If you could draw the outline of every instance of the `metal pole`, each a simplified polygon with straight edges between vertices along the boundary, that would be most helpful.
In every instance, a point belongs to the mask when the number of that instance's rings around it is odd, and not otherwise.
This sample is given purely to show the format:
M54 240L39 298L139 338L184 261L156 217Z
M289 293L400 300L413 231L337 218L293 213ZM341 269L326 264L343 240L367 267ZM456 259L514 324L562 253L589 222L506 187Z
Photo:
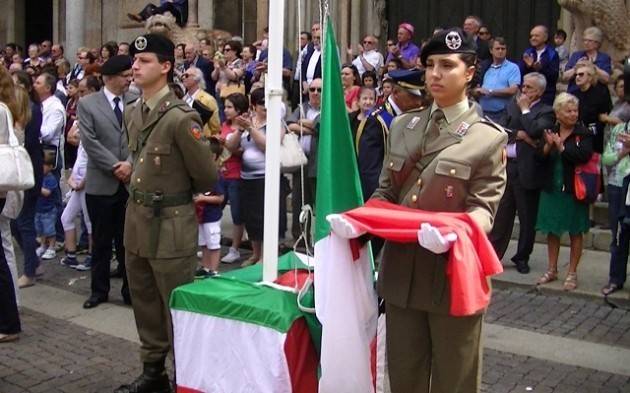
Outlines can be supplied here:
M270 0L269 7L268 73L266 81L267 128L266 135L265 166L265 199L264 222L263 265L263 282L273 282L277 277L279 218L280 184L280 167L279 156L281 140L281 110L283 93L282 80L282 65L284 22L284 14L285 0Z

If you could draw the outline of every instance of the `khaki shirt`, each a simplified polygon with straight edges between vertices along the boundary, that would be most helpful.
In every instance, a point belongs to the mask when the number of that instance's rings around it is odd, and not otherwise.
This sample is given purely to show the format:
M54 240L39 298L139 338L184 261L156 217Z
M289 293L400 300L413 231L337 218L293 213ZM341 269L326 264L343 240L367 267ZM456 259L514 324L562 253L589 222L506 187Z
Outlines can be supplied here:
M472 103L458 111L444 108L446 118L440 125L439 136L428 144L424 140L430 121L431 109L406 113L395 118L391 126L387 151L377 190L372 197L385 200L408 207L437 212L468 212L487 233L491 230L494 217L505 187L506 180L504 148L507 142L507 134L499 127L480 118L477 112L477 104ZM449 290L445 271L447 254L435 254L415 244L400 244L387 242L385 246L379 277L379 292L387 301L401 307L406 307L447 314L450 306Z
M194 255L197 248L197 231L198 227L191 195L210 191L216 180L217 173L209 143L203 134L200 118L196 111L174 95L166 87L144 103L150 109L143 122L143 103L141 99L130 105L125 112L125 122L129 137L129 148L133 163L133 169L130 182L130 190L136 190L143 193L160 193L166 196L190 194L190 202L180 205L161 208L159 218L155 216L154 208L145 205L131 193L126 215L124 239L126 250L142 257L173 258ZM159 239L151 239L151 226L159 224ZM157 252L153 254L150 245L152 240L157 240Z

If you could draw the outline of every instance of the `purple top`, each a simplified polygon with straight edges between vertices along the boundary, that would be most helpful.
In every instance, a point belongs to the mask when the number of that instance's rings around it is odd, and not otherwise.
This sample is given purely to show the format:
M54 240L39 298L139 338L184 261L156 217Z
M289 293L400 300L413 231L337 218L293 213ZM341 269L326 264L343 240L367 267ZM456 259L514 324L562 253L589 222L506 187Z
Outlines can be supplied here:
M410 40L407 44L400 48L400 43L396 45L399 47L401 56L406 62L415 63L416 59L420 54L420 48L414 44ZM386 63L394 58L392 53L388 53L387 60L386 58Z

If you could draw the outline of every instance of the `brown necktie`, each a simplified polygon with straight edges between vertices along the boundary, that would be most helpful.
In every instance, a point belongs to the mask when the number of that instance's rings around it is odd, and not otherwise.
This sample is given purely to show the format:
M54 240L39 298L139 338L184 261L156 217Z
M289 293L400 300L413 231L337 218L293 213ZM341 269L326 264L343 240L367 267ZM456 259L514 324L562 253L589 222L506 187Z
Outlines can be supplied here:
M440 130L439 126L441 121L445 119L445 115L441 109L437 109L431 114L431 118L424 138L424 151L429 150L434 142L439 139Z
M142 117L143 123L145 123L147 118L150 111L150 108L145 104L147 103L143 103L142 106Z

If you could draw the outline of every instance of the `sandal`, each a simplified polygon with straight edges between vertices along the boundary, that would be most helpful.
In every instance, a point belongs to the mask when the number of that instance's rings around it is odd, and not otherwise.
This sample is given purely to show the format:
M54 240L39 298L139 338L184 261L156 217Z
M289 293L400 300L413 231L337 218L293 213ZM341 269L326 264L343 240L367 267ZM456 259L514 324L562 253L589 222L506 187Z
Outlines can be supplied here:
M563 285L564 290L567 291L571 291L576 289L577 287L577 274L576 272L568 273Z
M614 283L608 283L608 284L604 286L601 290L601 293L605 296L607 296L623 288Z
M554 271L549 270L545 273L538 279L537 284L540 285L549 283L557 280L558 276L558 274L557 270L555 271Z
M251 265L253 265L259 262L259 258L256 258L253 256L241 263L240 267L247 267Z

